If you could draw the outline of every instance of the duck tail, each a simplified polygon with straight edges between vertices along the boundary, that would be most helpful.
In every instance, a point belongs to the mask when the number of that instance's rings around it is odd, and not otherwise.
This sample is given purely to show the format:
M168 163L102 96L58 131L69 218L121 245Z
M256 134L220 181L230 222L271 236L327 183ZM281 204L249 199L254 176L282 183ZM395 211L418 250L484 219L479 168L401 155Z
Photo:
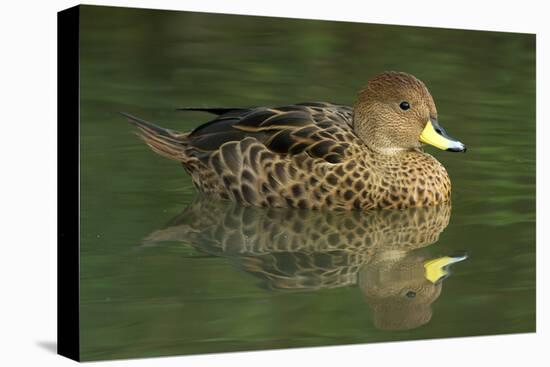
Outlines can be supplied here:
M182 133L172 130L166 129L126 113L121 112L121 114L127 118L129 122L138 128L138 132L136 133L153 151L162 156L172 160L180 161L180 162L185 160L186 136L187 138L188 133Z

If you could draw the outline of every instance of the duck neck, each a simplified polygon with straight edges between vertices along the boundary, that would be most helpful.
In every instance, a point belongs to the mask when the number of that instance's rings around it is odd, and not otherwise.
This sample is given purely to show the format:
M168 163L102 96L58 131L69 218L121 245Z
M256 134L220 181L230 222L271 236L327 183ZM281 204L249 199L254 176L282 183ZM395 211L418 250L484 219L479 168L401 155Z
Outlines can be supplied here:
M358 138L362 140L364 144L368 146L370 150L378 154L386 156L392 156L406 153L408 150L399 146L389 137L387 133L383 131L379 124L373 123L372 118L375 118L377 112L362 108L357 108L354 110L353 121L353 128Z

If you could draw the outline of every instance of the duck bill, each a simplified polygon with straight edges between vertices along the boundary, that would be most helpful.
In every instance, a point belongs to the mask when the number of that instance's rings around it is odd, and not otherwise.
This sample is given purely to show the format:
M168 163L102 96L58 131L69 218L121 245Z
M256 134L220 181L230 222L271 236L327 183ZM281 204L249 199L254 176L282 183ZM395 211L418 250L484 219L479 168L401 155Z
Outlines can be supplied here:
M425 273L425 278L434 284L440 282L449 276L450 272L449 268L452 264L460 262L467 259L467 255L463 255L451 256L446 256L427 261L424 263Z
M465 152L466 148L464 144L457 140L449 136L446 132L438 123L436 119L431 118L427 123L421 134L420 138L420 142L434 146L440 149L449 151L454 152Z

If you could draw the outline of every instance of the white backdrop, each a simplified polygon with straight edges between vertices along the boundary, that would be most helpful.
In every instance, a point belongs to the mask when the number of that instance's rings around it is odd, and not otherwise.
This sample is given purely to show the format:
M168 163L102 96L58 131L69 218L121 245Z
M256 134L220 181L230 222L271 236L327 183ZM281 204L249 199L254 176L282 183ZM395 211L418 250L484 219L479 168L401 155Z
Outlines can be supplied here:
M78 4L72 1L51 0L47 1L4 1L0 15L0 72L0 217L1 240L0 271L0 366L63 366L75 363L54 353L56 338L56 11ZM412 365L476 366L481 365L517 366L532 363L542 365L549 361L548 336L548 271L542 267L542 259L548 259L549 236L545 231L548 221L549 195L544 195L542 188L548 187L548 163L549 115L549 51L550 43L548 11L544 1L478 1L461 0L450 3L442 1L355 1L341 0L330 2L295 0L259 1L248 0L216 1L212 0L178 1L158 0L112 1L89 1L88 4L111 5L309 18L442 27L537 33L537 291L537 334L451 339L288 350L118 361L93 363L98 366L240 366L257 366L313 364L318 366L395 364Z

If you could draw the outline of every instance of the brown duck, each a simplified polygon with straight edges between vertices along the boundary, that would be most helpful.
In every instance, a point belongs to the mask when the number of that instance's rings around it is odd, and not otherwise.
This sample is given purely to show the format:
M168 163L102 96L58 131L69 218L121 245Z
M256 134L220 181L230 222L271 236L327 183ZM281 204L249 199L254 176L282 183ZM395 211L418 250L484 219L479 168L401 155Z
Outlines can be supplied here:
M401 72L385 72L370 80L365 89L360 92L354 107L319 102L303 103L273 108L266 107L246 108L188 108L184 110L211 112L218 116L189 132L183 133L162 128L133 116L124 114L139 130L139 134L150 148L161 155L182 163L198 191L249 205L269 207L287 207L317 209L344 209L403 208L425 206L450 201L451 183L445 168L432 156L422 151L422 143L432 145L444 150L459 152L467 150L462 143L448 136L437 122L437 111L432 97L423 82L409 74Z

